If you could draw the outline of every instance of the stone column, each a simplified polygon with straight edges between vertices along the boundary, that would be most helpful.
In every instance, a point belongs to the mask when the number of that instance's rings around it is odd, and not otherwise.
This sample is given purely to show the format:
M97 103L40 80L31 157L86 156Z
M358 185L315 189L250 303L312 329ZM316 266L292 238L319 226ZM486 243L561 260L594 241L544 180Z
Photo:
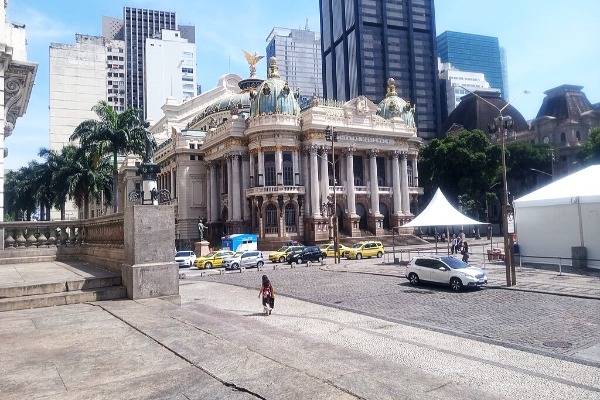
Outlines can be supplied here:
M293 176L293 185L300 185L300 174L299 165L298 154L298 150L294 150L292 154Z
M310 181L309 185L311 186L311 212L314 217L320 217L320 195L318 173L318 164L317 160L318 150L317 146L312 145L309 149L310 159Z
M232 167L234 155L232 154L228 154L226 160L227 158L227 200L228 216L228 220L233 220L233 211L232 213L233 205L233 167Z
M207 175L206 199L206 210L207 222L212 221L212 208L211 210L212 202L212 192L214 189L212 186L211 178L212 168L212 163L208 162L205 162L206 171Z
M246 199L246 191L250 186L250 158L248 153L242 155L242 172L241 170L242 178L241 208L242 211L241 215L243 220L248 220L250 217Z
M356 216L355 188L354 183L353 157L354 152L354 148L348 148L344 150L346 157L346 183L347 199L346 197L348 212L350 216Z
M282 149L281 145L277 145L276 148L275 155L276 185L283 185L283 175L282 162L283 164L282 155Z
M231 154L231 164L232 168L229 175L231 178L231 182L230 186L232 190L231 199L232 200L229 207L233 220L238 221L242 220L241 215L242 208L241 199L241 192L242 188L240 184L240 154Z
M321 197L319 205L320 206L323 204L328 202L327 196L329 195L329 178L328 169L327 150L325 147L321 147L320 162L320 183Z
M409 190L408 182L407 163L407 153L403 151L400 156L401 178L401 201L402 213L406 215L410 215Z
M211 196L211 214L209 217L212 222L216 222L219 220L220 206L220 189L218 181L217 172L217 163L212 161L211 166L210 176Z
M394 209L393 211L394 215L399 215L402 213L401 200L401 186L400 169L398 160L400 156L400 151L393 151L391 154L392 161L393 193L393 205Z
M370 191L371 207L372 215L376 216L380 215L379 208L379 188L377 178L377 165L376 158L378 153L378 149L371 149L367 152L369 159L370 165L369 169L370 175Z
M257 183L255 186L263 186L265 185L264 166L264 153L261 148L258 151L258 175L259 175Z
M305 196L303 208L303 215L311 215L312 205L311 188L309 176L310 176L309 169L310 165L309 160L310 153L308 148L303 148L301 156L301 185L303 185L305 189Z
M413 178L413 182L412 186L414 187L418 187L419 186L418 179L417 157L419 156L415 155L412 159L412 164Z
M250 187L254 187L258 185L257 184L258 178L256 173L255 172L255 161L254 156L251 152L249 155L249 176L251 177L250 182Z
M177 197L177 195L175 185L175 175L173 170L171 169L169 173L170 173L170 189L169 189L172 196L173 197Z

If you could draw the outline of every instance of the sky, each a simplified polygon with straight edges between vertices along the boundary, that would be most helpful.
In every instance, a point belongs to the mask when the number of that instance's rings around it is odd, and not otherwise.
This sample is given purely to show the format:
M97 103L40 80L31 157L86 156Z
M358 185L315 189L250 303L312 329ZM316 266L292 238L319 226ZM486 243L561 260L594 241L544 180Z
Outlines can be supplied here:
M28 60L39 64L34 86L26 114L18 119L13 134L4 141L10 155L5 160L5 169L16 169L35 159L40 148L49 148L49 43L75 44L75 34L101 35L103 15L122 18L124 6L177 12L179 24L196 26L197 76L204 92L213 88L223 74L234 73L247 78L249 71L241 49L265 55L266 39L273 27L305 28L318 31L320 26L318 0L250 0L244 1L168 0L8 0L7 21L26 24ZM437 0L435 6L437 35L447 30L498 37L507 54L509 94L513 105L529 120L535 117L542 103L545 91L563 84L580 85L591 103L600 103L600 0L505 0L501 2L474 0ZM266 62L264 58L257 66L258 77L266 75ZM526 90L530 93L514 98Z

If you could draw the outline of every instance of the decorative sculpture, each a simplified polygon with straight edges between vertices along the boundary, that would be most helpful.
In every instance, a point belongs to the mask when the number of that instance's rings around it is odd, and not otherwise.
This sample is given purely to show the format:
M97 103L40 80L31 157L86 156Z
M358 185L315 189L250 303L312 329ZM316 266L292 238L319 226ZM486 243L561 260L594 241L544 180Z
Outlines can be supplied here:
M250 78L255 78L256 76L256 64L265 56L260 56L255 52L254 54L250 54L250 53L244 50L242 50L247 61L249 65L250 73Z

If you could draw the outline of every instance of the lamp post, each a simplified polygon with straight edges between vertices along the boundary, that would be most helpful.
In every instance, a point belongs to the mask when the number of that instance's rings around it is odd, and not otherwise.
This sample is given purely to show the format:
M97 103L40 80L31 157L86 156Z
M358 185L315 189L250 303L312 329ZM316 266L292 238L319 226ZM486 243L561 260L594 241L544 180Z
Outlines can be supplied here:
M506 280L507 286L511 286L516 285L516 272L514 260L513 241L513 236L508 234L510 229L514 234L514 219L512 207L509 203L508 193L506 159L505 135L513 128L513 122L512 117L503 115L503 111L515 100L522 95L530 92L524 90L500 108L494 104L463 86L458 86L460 87L486 103L498 111L498 115L488 127L490 133L498 133L501 139L501 147L502 153L501 157L503 174L503 205L502 209L505 262L506 272Z
M335 155L335 144L338 140L338 134L334 127L328 126L325 131L325 136L326 140L331 142L332 147L332 158L331 165L332 163L333 185L333 208L332 217L330 221L333 225L334 258L334 263L336 264L340 262L339 252L338 233L337 205L336 190L336 173L335 166L336 168Z

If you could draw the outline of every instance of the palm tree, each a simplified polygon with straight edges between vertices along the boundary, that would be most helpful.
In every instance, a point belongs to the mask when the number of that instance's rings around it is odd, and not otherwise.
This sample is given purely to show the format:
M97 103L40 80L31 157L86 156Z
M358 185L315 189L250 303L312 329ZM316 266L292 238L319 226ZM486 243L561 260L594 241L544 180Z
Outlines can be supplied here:
M98 116L99 120L87 120L81 123L70 137L71 142L79 139L82 149L95 156L94 162L98 162L103 156L112 155L113 160L112 171L113 169L112 188L114 212L118 212L118 170L117 155L130 153L139 155L145 158L148 147L155 149L156 143L151 135L147 135L146 126L140 118L141 111L137 109L127 109L123 113L119 113L105 101L99 101L92 109Z
M37 205L37 190L36 186L37 172L40 164L35 161L29 161L28 166L22 167L16 171L8 171L5 177L5 186L8 190L5 194L5 200L6 212L10 213L14 213L15 219L22 219L31 220L31 215L35 212Z
M54 195L53 198L52 206L60 210L61 214L61 220L65 220L65 207L67 200L71 198L69 194L69 190L68 177L70 176L72 167L76 162L78 157L78 147L71 145L64 147L58 152L44 148L40 148L38 155L46 159L46 163L48 164L48 168L52 171L51 188Z

